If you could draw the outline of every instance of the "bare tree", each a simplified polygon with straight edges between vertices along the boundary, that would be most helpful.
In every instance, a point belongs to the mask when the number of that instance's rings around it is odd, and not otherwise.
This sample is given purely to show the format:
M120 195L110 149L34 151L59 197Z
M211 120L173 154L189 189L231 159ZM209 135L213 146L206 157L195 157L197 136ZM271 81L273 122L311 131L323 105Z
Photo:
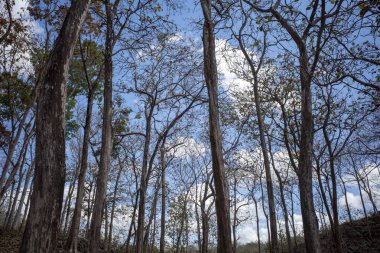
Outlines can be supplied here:
M218 86L217 67L215 53L215 46L214 23L212 16L211 5L211 0L201 0L201 4L204 18L203 31L204 72L205 81L207 86L209 99L209 125L213 175L214 173L214 179L216 199L215 201L217 218L218 232L218 242L217 249L219 253L228 252L232 252L231 231L230 223L228 193L227 191L224 164L222 153L222 146L218 107Z

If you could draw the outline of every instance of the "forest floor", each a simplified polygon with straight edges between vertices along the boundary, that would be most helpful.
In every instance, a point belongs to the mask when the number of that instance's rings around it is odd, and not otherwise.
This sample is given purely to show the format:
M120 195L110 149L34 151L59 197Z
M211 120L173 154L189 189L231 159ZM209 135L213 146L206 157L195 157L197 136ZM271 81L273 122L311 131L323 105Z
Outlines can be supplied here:
M342 223L340 226L341 235L342 239L342 244L343 252L352 253L380 253L380 212L378 212L367 218L363 218L349 222ZM321 244L323 253L334 253L336 252L332 238L331 230L326 230L321 232ZM304 249L304 246L300 247Z
M343 244L343 252L352 253L380 253L380 211L379 213L374 214L367 219L363 218L351 222L345 222L340 225ZM4 230L0 229L0 253L17 253L20 245L22 236L19 232L12 230ZM331 238L331 232L327 230L321 232L322 251L325 253L335 252ZM298 250L299 253L304 253L304 245L299 245ZM59 250L55 253L60 253L64 252L63 250ZM57 245L62 245L62 240L60 240ZM246 252L244 249L243 251L237 250L240 252Z

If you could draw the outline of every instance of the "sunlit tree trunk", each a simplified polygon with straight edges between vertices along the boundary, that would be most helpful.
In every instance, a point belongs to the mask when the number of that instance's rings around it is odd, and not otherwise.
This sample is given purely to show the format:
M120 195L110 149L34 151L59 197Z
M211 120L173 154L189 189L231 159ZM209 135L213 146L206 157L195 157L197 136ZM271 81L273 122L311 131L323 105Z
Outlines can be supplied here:
M214 26L211 9L211 0L201 0L201 4L204 17L203 32L204 71L204 76L208 91L209 103L209 125L212 161L212 166L214 177L215 191L216 195L215 204L217 220L217 231L218 239L217 250L219 253L228 252L232 252L231 232L229 212L229 202L226 184L224 164L222 153L222 147L218 106L218 86L217 67L215 53L215 45Z
M112 56L113 46L113 15L110 1L108 0L104 2L106 13L106 33L104 59L104 95L103 93L104 101L103 114L102 137L101 152L100 157L99 170L96 179L96 192L92 215L91 225L89 235L89 240L90 244L89 249L90 253L96 253L98 250L101 237L102 214L106 197L108 174L110 163L112 147L112 110L113 62Z

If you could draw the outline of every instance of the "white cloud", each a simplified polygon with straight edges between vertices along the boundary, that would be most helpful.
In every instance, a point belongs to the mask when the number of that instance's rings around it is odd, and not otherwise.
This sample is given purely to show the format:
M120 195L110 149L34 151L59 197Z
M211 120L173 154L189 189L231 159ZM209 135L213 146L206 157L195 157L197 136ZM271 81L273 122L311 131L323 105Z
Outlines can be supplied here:
M356 195L350 192L348 192L346 193L348 205L351 207L358 209L362 209L362 205L361 200L359 195ZM345 197L346 196L341 196L338 201L338 203L341 208L346 208Z
M182 137L178 137L174 142L169 144L168 147L169 148L173 145L179 145L175 148L170 150L171 155L175 156L176 157L197 156L203 155L206 151L206 146L202 143L197 143L195 139L191 138Z
M237 92L243 92L248 89L251 85L250 83L240 78L235 74L231 68L232 65L244 66L244 56L241 50L235 49L225 40L216 40L216 57L218 64L218 71L223 77L221 84L224 88L230 92L231 94Z

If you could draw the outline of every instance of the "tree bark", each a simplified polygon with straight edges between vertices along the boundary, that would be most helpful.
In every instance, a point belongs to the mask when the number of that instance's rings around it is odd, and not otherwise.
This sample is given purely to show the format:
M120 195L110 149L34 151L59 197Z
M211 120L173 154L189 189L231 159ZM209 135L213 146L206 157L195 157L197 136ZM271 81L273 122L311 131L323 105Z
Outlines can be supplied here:
M21 245L20 252L26 253L33 252L43 253L48 252L53 252L55 248L63 197L65 178L65 117L66 83L68 74L69 64L78 35L91 0L84 0L82 1L72 1L71 5L47 62L43 75L43 80L37 89L36 135L36 148L34 190L31 199L31 204L26 226Z
M284 192L284 183L286 179L283 182L281 175L277 169L275 165L275 163L271 146L271 142L269 140L268 143L269 151L272 163L273 169L275 172L277 179L279 183L280 195L284 216L285 224L285 230L287 242L288 253L293 253L294 251L293 242L292 244L291 238L289 224L288 208L287 207Z
M254 206L255 205L256 221L256 228L258 239L258 253L261 253L261 246L260 235L259 214L258 209L258 205L257 201L253 195Z
M166 163L165 159L166 151L165 153L165 148L162 144L160 151L160 158L162 174L161 177L161 217L160 238L160 253L164 253L165 251L165 231L166 223L165 225L166 219Z
M87 99L87 103L86 116L84 130L82 149L80 169L78 180L77 193L75 206L70 230L66 244L66 249L70 249L75 252L76 252L78 240L78 236L80 223L83 200L85 193L85 180L88 164L88 157L89 141L91 129L92 113L93 104L95 88L88 82L89 88ZM83 67L86 68L86 66Z
M112 244L112 236L113 224L114 216L116 205L116 201L118 190L119 183L123 168L123 167L119 158L119 165L120 167L116 178L114 190L112 201L111 212L110 218L110 222L108 238L108 251Z
M205 81L208 89L209 105L209 125L212 161L212 167L214 179L216 197L215 204L217 220L217 236L218 234L217 250L219 253L232 252L231 232L229 212L229 202L225 174L224 163L222 155L222 147L220 125L219 121L218 100L218 85L217 68L215 50L214 26L211 14L211 0L201 0L201 4L204 17L203 32L204 73Z
M110 164L112 145L112 88L113 82L112 78L113 72L113 62L112 58L113 44L113 15L110 0L105 1L106 17L106 38L105 43L104 66L104 103L103 114L102 137L102 141L100 158L99 171L97 177L95 202L93 208L92 220L89 237L90 245L89 249L90 253L96 253L99 247L102 218L102 211L104 208L104 204L106 196L106 188L108 177L108 172Z

